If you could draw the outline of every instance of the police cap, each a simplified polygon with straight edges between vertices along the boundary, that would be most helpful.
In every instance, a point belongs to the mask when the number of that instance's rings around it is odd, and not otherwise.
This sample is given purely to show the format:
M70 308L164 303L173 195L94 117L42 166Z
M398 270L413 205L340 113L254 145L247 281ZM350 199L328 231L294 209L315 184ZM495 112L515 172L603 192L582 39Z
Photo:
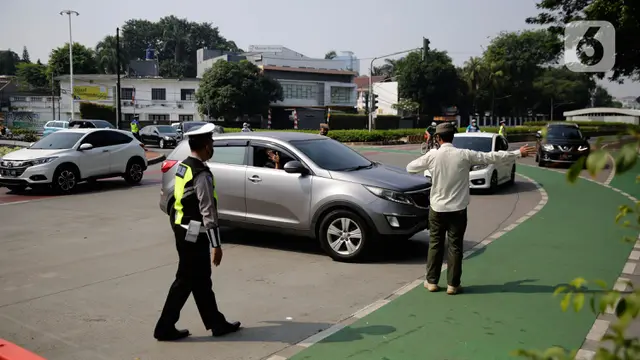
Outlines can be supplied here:
M210 123L208 123L204 125L193 130L189 131L184 134L184 136L191 136L202 135L211 134L213 133L215 129L215 125Z

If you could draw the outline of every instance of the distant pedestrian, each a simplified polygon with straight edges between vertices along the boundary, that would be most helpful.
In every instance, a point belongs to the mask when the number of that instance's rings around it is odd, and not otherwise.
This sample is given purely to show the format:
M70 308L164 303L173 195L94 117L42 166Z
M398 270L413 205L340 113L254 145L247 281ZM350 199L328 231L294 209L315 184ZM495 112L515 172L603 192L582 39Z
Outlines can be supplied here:
M328 136L329 130L329 125L325 123L321 123L320 126L319 135L326 136Z
M499 135L503 136L506 140L507 136L505 122L506 121L502 120L500 121L499 134Z
M472 132L480 132L480 129L478 125L477 126L477 122L474 118L471 122L471 123L466 129L466 131L467 133Z
M141 141L141 139L139 135L140 125L138 120L137 117L135 117L131 120L130 124L130 128L133 135L138 141Z
M252 132L252 130L250 126L251 125L245 122L244 124L243 122L243 126L241 132Z
M425 286L431 292L439 290L438 284L444 257L445 237L449 238L448 247L447 272L448 282L447 293L452 295L458 293L460 289L462 271L463 241L467 226L467 208L470 200L469 187L469 169L474 165L493 164L531 155L536 151L534 147L526 145L515 151L482 152L452 147L452 142L456 131L455 126L449 123L443 123L436 127L435 137L440 146L438 150L432 150L407 165L407 171L411 173L419 173L429 169L433 182L430 198L429 227L430 235Z

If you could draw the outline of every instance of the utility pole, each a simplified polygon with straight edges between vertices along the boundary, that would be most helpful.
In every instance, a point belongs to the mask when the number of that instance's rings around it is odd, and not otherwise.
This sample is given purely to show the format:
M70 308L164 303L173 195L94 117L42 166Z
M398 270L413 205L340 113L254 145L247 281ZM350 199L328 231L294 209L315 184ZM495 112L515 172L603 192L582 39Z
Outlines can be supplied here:
M52 120L55 120L56 118L56 112L55 97L54 82L54 78L52 73L51 76L51 94L52 112Z
M116 97L116 128L120 130L121 114L121 105L120 94L121 90L120 73L120 44L119 27L116 30L116 56L117 72Z
M69 51L70 73L70 106L71 106L70 113L70 120L74 119L74 93L73 70L73 51L72 26L71 15L79 16L79 13L73 10L64 10L60 12L61 16L67 15L69 23Z

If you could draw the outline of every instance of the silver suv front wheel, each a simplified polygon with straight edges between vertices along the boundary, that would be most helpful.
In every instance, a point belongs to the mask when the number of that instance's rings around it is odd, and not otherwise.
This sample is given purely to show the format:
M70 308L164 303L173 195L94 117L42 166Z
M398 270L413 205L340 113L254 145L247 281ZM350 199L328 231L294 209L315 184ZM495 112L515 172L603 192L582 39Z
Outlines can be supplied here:
M369 235L371 232L366 222L359 216L353 212L341 209L333 211L326 215L322 220L319 231L319 238L322 247L333 260L347 262L361 260L371 248L371 244L369 244Z

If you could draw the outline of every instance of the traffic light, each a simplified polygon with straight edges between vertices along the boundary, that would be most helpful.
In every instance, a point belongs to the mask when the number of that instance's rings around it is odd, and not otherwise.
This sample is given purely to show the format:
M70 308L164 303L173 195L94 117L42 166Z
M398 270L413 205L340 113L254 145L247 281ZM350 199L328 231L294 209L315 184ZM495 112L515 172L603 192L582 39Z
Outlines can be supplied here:
M368 115L369 113L369 105L370 107L369 98L369 93L370 92L366 91L364 93L364 104L365 114Z
M422 60L425 61L426 61L427 56L429 49L430 43L429 39L423 37L423 41L422 56Z
M375 113L378 107L377 105L378 103L378 94L374 94L376 93L372 94L372 101L371 112L374 113Z

